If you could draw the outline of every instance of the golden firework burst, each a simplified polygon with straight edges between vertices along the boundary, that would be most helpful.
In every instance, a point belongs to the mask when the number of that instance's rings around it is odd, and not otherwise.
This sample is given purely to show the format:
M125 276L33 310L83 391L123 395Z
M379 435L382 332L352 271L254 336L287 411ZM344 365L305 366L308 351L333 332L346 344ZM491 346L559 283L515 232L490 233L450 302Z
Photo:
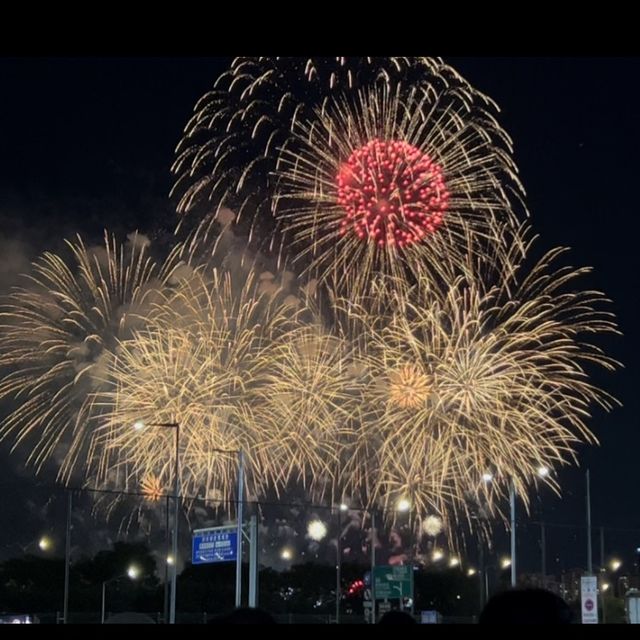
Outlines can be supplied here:
M248 491L255 495L272 488L281 489L298 480L323 492L331 487L339 466L336 460L347 444L340 439L351 427L349 421L355 398L347 384L346 345L314 326L303 326L301 317L310 312L299 299L269 279L268 283L255 272L233 276L224 270L199 270L154 306L145 329L117 345L105 382L106 388L94 401L105 412L93 434L94 471L100 480L120 469L122 485L153 473L171 474L170 435L150 428L137 432L130 427L139 417L154 422L176 422L180 424L180 480L183 494L221 496L227 508L233 503L237 465L234 451L241 450L245 453Z
M405 364L391 370L388 375L388 402L396 405L401 408L408 409L414 409L424 405L429 397L431 390L431 384L430 379L419 367L414 364Z
M376 480L371 492L392 509L397 498L409 495L419 514L436 513L445 517L461 512L470 517L474 502L490 513L494 512L512 480L524 502L528 501L527 487L537 480L537 469L557 467L574 459L575 445L596 440L588 427L589 407L597 404L608 411L617 401L590 382L585 369L596 365L612 371L618 364L585 338L618 331L613 316L601 308L606 299L596 291L581 291L575 280L589 270L555 267L562 250L551 250L527 273L518 249L492 278L470 261L464 275L450 281L440 296L434 296L427 278L419 281L397 305L389 307L386 318L372 317L366 300L361 307L363 331L369 326L366 356L370 382L365 393L365 418L361 433L361 459ZM420 381L420 394L406 393L406 384L416 385ZM529 253L532 243L522 230L522 243ZM494 474L492 483L482 481L487 472ZM543 480L556 488L555 481L548 476ZM349 302L353 314L358 315L358 307ZM399 381L397 387L390 387L389 380Z
M458 267L471 241L486 259L499 260L506 247L501 244L505 229L515 225L523 191L514 165L510 139L495 121L495 105L461 78L456 71L436 58L237 58L213 89L199 102L176 153L174 194L181 196L177 207L182 214L205 206L207 215L228 207L238 213L233 225L295 264L330 289L337 287L353 298L369 292L378 277L391 274L401 284L412 283L420 272L436 277Z
M157 291L169 285L178 263L175 251L162 263L150 257L148 250L149 241L143 236L132 233L124 244L105 232L103 245L89 247L80 236L66 244L71 255L58 255L48 251L35 261L23 285L13 290L0 312L0 365L4 373L0 381L0 399L13 398L17 406L2 422L0 439L12 438L15 447L24 442L29 452L27 458L38 470L54 456L63 455L60 476L66 480L76 465L84 466L89 422L92 413L91 396L99 385L112 348L118 339L129 336L134 329L142 325L147 311Z
M164 489L160 480L160 478L154 475L149 475L143 479L141 485L142 491L146 499L153 502L158 502L164 493Z

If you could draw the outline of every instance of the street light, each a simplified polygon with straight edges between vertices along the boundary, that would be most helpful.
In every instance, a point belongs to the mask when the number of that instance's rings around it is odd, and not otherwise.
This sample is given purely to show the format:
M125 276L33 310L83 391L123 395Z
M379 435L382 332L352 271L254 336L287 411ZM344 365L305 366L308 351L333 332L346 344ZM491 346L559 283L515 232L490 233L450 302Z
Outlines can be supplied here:
M336 565L335 614L336 624L339 624L340 620L341 584L341 571L342 551L341 547L342 525L342 514L347 513L352 510L349 505L344 502L340 502L336 509L337 513L337 519L338 529L336 539ZM359 511L359 509L352 509L355 511Z
M211 452L234 454L238 456L238 471L237 498L238 502L237 511L237 546L236 571L236 586L235 605L237 609L242 605L242 561L243 539L242 524L243 526L244 488L244 455L242 449L231 449L211 448ZM251 579L250 581L250 592L251 590Z
M374 579L376 559L375 554L375 544L376 530L374 510L368 511L364 508L352 507L342 501L338 507L337 511L338 519L338 529L336 549L337 554L336 577L336 624L339 624L340 614L341 584L341 561L342 555L340 542L342 530L341 514L353 511L362 512L362 526L364 529L364 521L365 515L369 515L371 522L371 561L370 570L371 582L370 586L371 590L371 598L372 608L371 623L375 622L376 601L375 596L375 581Z
M517 583L516 547L516 491L514 479L512 477L509 484L510 516L510 545L511 559L510 563L511 571L511 586L515 587ZM552 471L547 465L540 465L537 470L537 475L541 478L547 478Z
M49 537L45 535L40 538L40 539L38 543L38 546L41 551L45 552L50 550L53 546L53 542L50 537Z
M489 582L489 570L494 569L494 574L498 579L498 571L504 571L508 569L512 566L512 560L508 557L504 556L498 560L496 557L497 564L485 565L480 576L481 584L481 588L484 587L484 599L483 606L486 604L490 597ZM468 573L468 575L472 576L476 572L471 573L472 569Z
M130 565L127 569L126 574L116 576L102 582L102 592L101 615L101 624L105 624L106 604L106 586L123 578L123 577L127 577L132 580L136 580L140 576L141 572L140 568L135 565Z
M176 610L177 567L178 535L179 511L179 438L180 426L178 422L162 423L146 423L142 420L138 420L133 424L133 428L137 431L143 430L147 427L153 427L175 429L175 447L174 470L174 521L172 547L172 554L174 561L171 565L171 591L169 621L170 624L175 624Z

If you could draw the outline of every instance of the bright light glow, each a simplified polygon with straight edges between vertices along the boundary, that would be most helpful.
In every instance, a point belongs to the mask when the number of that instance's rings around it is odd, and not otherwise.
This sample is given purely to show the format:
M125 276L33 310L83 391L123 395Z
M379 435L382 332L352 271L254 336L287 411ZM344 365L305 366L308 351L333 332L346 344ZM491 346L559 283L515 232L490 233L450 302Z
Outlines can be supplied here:
M407 512L410 508L411 505L408 499L404 498L401 498L397 503L396 507L397 511L402 512Z
M432 558L434 562L438 562L444 558L444 554L443 552L439 550L435 550L432 555Z
M140 576L141 572L140 568L136 565L130 565L127 570L127 574L130 579L134 580L138 578Z
M288 548L283 548L280 555L281 559L288 561L292 559L293 555L292 551Z
M38 544L39 548L43 551L47 551L51 549L53 545L51 538L47 536L42 536L39 541Z
M602 591L605 592L610 588L610 584L608 583L603 583L602 586Z
M500 564L501 568L504 569L509 568L511 565L511 559L507 557L501 559Z
M610 563L610 567L612 571L616 571L621 567L622 563L621 561L617 559L613 559Z
M549 467L545 466L540 466L537 472L540 477L546 477L549 475L550 471Z
M136 431L139 431L144 429L146 425L145 425L144 421L140 420L136 420L138 421L134 422L133 427Z
M467 575L470 577L476 574L476 570L473 568L469 568L467 571Z
M308 524L307 531L308 535L312 540L316 541L320 541L326 537L327 533L327 527L325 523L319 520L313 520Z
M172 565L174 564L174 559L173 555L167 555L166 559L166 563L171 566Z
M493 478L493 476L491 473L487 472L486 472L482 474L482 480L486 483L491 482Z
M341 503L339 509L340 507L340 511L344 512L348 511L349 508L347 504L343 503Z
M455 567L459 565L460 563L459 559L455 557L452 557L449 561L449 566L451 567Z
M443 527L443 523L442 519L438 516L431 515L426 518L423 523L423 530L428 536L434 537L438 535L442 531Z

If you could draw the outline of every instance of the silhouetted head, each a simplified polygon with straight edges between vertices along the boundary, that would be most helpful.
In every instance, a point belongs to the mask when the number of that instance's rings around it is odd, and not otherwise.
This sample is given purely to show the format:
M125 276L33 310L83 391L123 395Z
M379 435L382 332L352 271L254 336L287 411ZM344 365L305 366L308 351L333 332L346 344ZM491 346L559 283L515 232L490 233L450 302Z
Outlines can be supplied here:
M225 615L215 617L208 620L209 624L275 624L276 622L270 614L260 609L254 608L239 608Z
M417 624L415 619L412 616L405 612L393 610L385 613L379 620L378 624Z
M572 620L572 613L570 608L562 598L547 590L530 588L532 589L518 589L502 592L492 597L480 615L479 624L570 624Z

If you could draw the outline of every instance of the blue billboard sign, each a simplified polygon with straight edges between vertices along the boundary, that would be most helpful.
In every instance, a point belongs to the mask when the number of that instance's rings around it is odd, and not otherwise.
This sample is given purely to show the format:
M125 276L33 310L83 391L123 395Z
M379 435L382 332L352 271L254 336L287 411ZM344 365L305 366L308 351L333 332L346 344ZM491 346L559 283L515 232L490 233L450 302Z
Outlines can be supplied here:
M197 530L193 532L192 545L192 561L193 565L200 564L235 561L237 558L237 529L229 527L221 527L219 528Z

